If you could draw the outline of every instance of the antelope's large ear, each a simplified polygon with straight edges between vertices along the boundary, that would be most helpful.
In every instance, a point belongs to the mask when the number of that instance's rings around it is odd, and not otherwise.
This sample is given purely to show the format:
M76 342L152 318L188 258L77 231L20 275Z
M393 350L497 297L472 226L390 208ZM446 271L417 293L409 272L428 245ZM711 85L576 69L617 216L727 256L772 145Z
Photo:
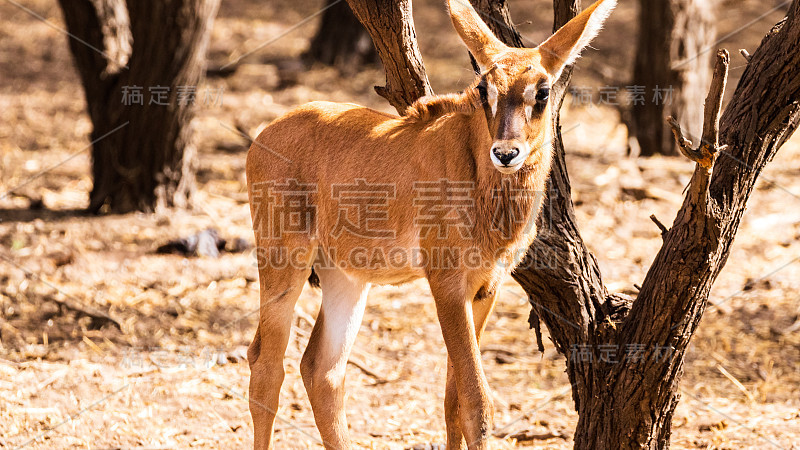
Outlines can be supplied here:
M616 5L616 0L598 0L562 27L538 47L541 55L542 65L554 78L558 78L564 67L573 63L577 59L581 52L600 31L604 22Z
M506 50L507 48L491 31L471 5L469 0L447 0L450 16L454 26L458 34L478 63L482 71L488 68L492 63L495 57Z

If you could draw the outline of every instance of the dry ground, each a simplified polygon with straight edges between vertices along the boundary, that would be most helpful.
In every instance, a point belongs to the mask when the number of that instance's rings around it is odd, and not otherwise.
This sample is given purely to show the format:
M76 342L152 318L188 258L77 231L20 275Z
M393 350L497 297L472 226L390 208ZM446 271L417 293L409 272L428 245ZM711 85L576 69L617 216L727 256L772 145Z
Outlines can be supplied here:
M194 210L106 217L82 217L91 184L87 147L90 124L63 34L6 1L0 2L0 381L0 446L42 448L239 448L251 444L252 429L246 399L249 370L241 355L254 330L258 300L255 259L248 251L212 259L154 254L165 241L213 226L226 238L251 237L243 170L245 144L231 130L236 124L253 131L295 104L314 99L350 101L390 110L370 89L383 79L377 68L343 76L328 68L303 69L295 61L314 29L313 20L249 57L232 78L207 80L207 87L224 89L223 105L200 108L196 124L199 131L199 189ZM800 283L800 139L794 138L766 169L755 191L730 258L711 295L711 303L689 353L673 435L673 448L800 448L800 301L797 294ZM571 108L567 100L564 128L579 224L612 289L634 295L661 240L648 216L654 213L665 223L671 223L693 167L685 160L664 158L641 160L626 157L626 133L615 110L597 106ZM356 348L348 374L348 409L352 433L360 448L401 448L444 440L442 412L445 352L428 289L422 283L373 289ZM540 354L527 327L528 304L519 287L507 285L484 339L484 363L495 397L497 426L512 436L495 440L496 447L569 448L576 421L562 359L550 346ZM322 6L320 2L225 0L213 34L210 59L217 67L280 34ZM319 293L308 290L302 296L287 359L276 448L318 448L318 436L297 367L319 300ZM417 1L415 13L424 55L435 90L442 92L458 89L472 80L468 63L438 1ZM624 86L635 28L631 0L624 3L579 69L575 83L596 86L611 82ZM551 10L543 1L510 2L524 34L534 41L546 38ZM728 2L720 19L720 35L732 32L781 2ZM721 46L754 50L761 36L782 14L778 9L725 40ZM95 328L89 319L56 304L66 298L109 310L123 326ZM54 0L27 0L22 3L60 28L62 22ZM61 161L66 161L6 197L5 193ZM743 61L734 57L733 84L741 73Z

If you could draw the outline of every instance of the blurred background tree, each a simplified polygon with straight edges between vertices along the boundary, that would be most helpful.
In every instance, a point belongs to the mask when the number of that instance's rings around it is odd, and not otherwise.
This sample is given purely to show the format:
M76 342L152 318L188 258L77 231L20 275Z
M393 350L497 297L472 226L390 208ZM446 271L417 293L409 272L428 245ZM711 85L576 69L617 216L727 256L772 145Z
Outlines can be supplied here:
M376 50L368 33L355 16L345 0L327 0L325 10L316 33L312 39L308 51L303 55L306 62L316 62L332 66L344 71L352 71L363 65L372 64L377 64L379 60Z
M700 136L703 119L703 99L711 79L711 61L716 33L714 24L715 16L714 12L716 0L639 0L639 25L638 42L631 85L640 87L643 96L631 103L631 131L637 140L640 148L640 155L647 156L658 154L677 155L678 150L664 116L679 117L684 131L692 140Z
M219 5L219 0L140 0L129 2L122 0L59 0L67 28L76 39L69 39L69 46L82 82L92 124L92 170L93 184L88 211L123 213L134 211L152 211L159 207L186 207L195 188L193 161L196 151L192 141L191 123L198 85L205 72L205 56L212 24Z

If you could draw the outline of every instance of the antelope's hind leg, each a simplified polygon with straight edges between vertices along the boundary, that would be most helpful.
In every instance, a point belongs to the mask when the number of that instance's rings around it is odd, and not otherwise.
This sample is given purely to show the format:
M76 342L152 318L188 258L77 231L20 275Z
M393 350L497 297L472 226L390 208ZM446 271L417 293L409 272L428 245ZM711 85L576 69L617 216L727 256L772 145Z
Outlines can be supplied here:
M362 320L370 284L351 279L337 268L316 268L322 290L322 305L301 363L301 373L312 407L315 420L324 444L327 449L343 450L352 448L349 436L344 404L345 398L344 384L347 361Z
M255 336L248 350L248 359L251 371L249 393L249 405L254 427L254 448L260 450L273 449L273 430L281 387L285 375L283 361L289 338L295 305L305 283L311 272L311 260L306 264L291 264L276 268L269 259L259 255L260 301L259 319ZM313 245L304 242L290 247L296 249L306 249L310 256L313 252ZM269 243L259 241L259 249L269 249ZM286 246L285 242L275 244Z

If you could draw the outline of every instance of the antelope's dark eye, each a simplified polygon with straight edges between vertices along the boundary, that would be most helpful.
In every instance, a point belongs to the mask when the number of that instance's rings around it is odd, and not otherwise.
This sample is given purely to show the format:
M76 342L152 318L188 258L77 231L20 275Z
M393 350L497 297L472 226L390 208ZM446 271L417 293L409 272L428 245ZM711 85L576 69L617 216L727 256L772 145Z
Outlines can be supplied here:
M549 98L550 92L550 88L547 86L543 86L538 89L536 94L535 96L535 100L539 103L546 103Z
M481 97L485 98L487 94L487 89L485 81L481 81L476 87Z
M486 104L488 100L487 85L486 80L481 80L481 81L476 87L477 90L481 101L481 103Z

